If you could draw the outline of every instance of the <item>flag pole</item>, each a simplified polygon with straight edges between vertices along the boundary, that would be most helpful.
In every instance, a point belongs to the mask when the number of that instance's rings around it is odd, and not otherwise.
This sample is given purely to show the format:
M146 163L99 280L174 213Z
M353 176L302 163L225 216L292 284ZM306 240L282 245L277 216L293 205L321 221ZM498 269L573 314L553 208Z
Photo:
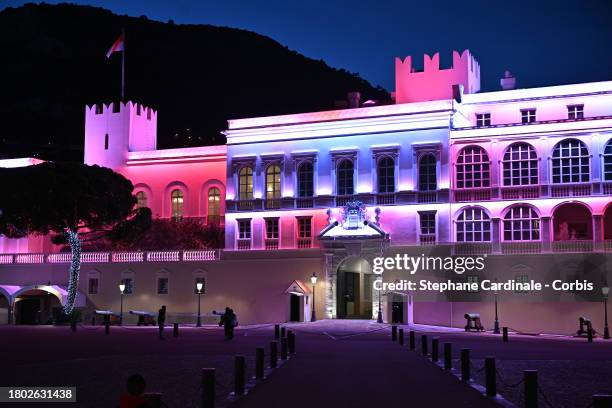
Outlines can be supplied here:
M121 70L121 101L125 101L125 59L126 47L125 34L125 30L123 27L122 32L123 44Z

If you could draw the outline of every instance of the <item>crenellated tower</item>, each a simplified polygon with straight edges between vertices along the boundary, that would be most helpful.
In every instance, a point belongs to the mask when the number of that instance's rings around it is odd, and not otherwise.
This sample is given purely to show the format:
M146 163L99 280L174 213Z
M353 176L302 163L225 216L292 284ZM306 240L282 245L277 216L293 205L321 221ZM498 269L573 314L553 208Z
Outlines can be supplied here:
M129 101L125 102L115 102L108 104L98 104L85 107L85 130L84 163L91 165L95 164L115 169L125 166L128 152L155 150L157 137L157 112L151 108Z

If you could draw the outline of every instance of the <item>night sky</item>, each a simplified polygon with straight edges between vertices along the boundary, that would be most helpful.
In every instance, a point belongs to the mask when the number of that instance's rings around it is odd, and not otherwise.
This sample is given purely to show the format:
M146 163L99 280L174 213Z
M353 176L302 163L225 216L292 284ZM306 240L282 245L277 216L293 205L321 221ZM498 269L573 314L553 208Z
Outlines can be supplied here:
M612 80L612 1L550 1L432 1L428 0L346 1L327 0L303 2L286 1L180 0L169 1L149 0L77 1L73 3L102 6L120 14L136 16L145 15L150 19L165 21L172 19L177 23L211 24L247 29L268 36L309 57L324 60L332 66L359 73L364 78L391 91L394 87L394 56L417 56L418 66L422 65L421 54L440 51L442 68L449 66L452 60L452 50L469 48L480 62L483 90L497 90L504 70L508 69L518 78L518 88L570 83ZM22 5L24 1L2 0L0 7ZM114 39L109 38L109 47Z

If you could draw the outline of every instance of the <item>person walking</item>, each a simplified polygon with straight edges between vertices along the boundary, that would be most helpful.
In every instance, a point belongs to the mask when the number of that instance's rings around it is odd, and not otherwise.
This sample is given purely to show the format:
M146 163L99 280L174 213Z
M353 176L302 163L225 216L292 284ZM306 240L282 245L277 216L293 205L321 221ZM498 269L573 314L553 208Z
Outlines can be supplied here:
M164 340L163 333L165 325L166 315L166 306L162 305L158 312L158 316L159 336L160 340Z
M144 395L146 384L144 377L139 374L132 374L127 381L127 392L120 396L120 408L151 408Z
M219 325L224 327L225 340L229 340L233 339L234 331L235 326L237 326L237 318L232 308L226 307L225 312L221 317Z

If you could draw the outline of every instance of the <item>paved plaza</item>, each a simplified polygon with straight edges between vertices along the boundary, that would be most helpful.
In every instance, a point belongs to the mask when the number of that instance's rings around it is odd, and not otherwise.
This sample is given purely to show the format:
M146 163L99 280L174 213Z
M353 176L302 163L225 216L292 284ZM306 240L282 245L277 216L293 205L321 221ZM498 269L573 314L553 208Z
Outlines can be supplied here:
M111 327L111 335L105 336L103 327L81 326L73 334L68 327L36 326L5 326L0 329L0 351L5 369L0 373L0 385L77 386L78 404L64 404L68 407L116 407L128 375L138 372L145 376L149 391L160 391L168 408L199 407L201 367L217 368L216 406L257 407L373 407L406 404L417 407L495 407L497 403L482 396L478 390L458 380L454 374L444 371L419 352L420 335L437 336L441 342L452 342L456 359L461 348L471 348L474 380L484 385L482 368L485 355L498 358L498 393L520 407L523 386L510 387L521 380L523 369L538 369L543 397L555 407L588 407L592 393L612 393L612 342L597 339L589 344L583 339L537 336L511 336L509 343L502 343L500 336L421 326L417 326L417 351L409 352L407 342L403 347L391 340L390 326L367 321L345 320L324 320L313 323L286 324L296 335L296 354L248 392L246 396L233 401L227 398L233 387L232 370L236 353L246 355L248 377L253 377L255 348L264 346L267 354L273 335L273 325L238 327L234 341L224 341L222 329L212 326L200 328L181 327L179 338L173 338L171 328L166 328L166 340L160 341L154 327Z

